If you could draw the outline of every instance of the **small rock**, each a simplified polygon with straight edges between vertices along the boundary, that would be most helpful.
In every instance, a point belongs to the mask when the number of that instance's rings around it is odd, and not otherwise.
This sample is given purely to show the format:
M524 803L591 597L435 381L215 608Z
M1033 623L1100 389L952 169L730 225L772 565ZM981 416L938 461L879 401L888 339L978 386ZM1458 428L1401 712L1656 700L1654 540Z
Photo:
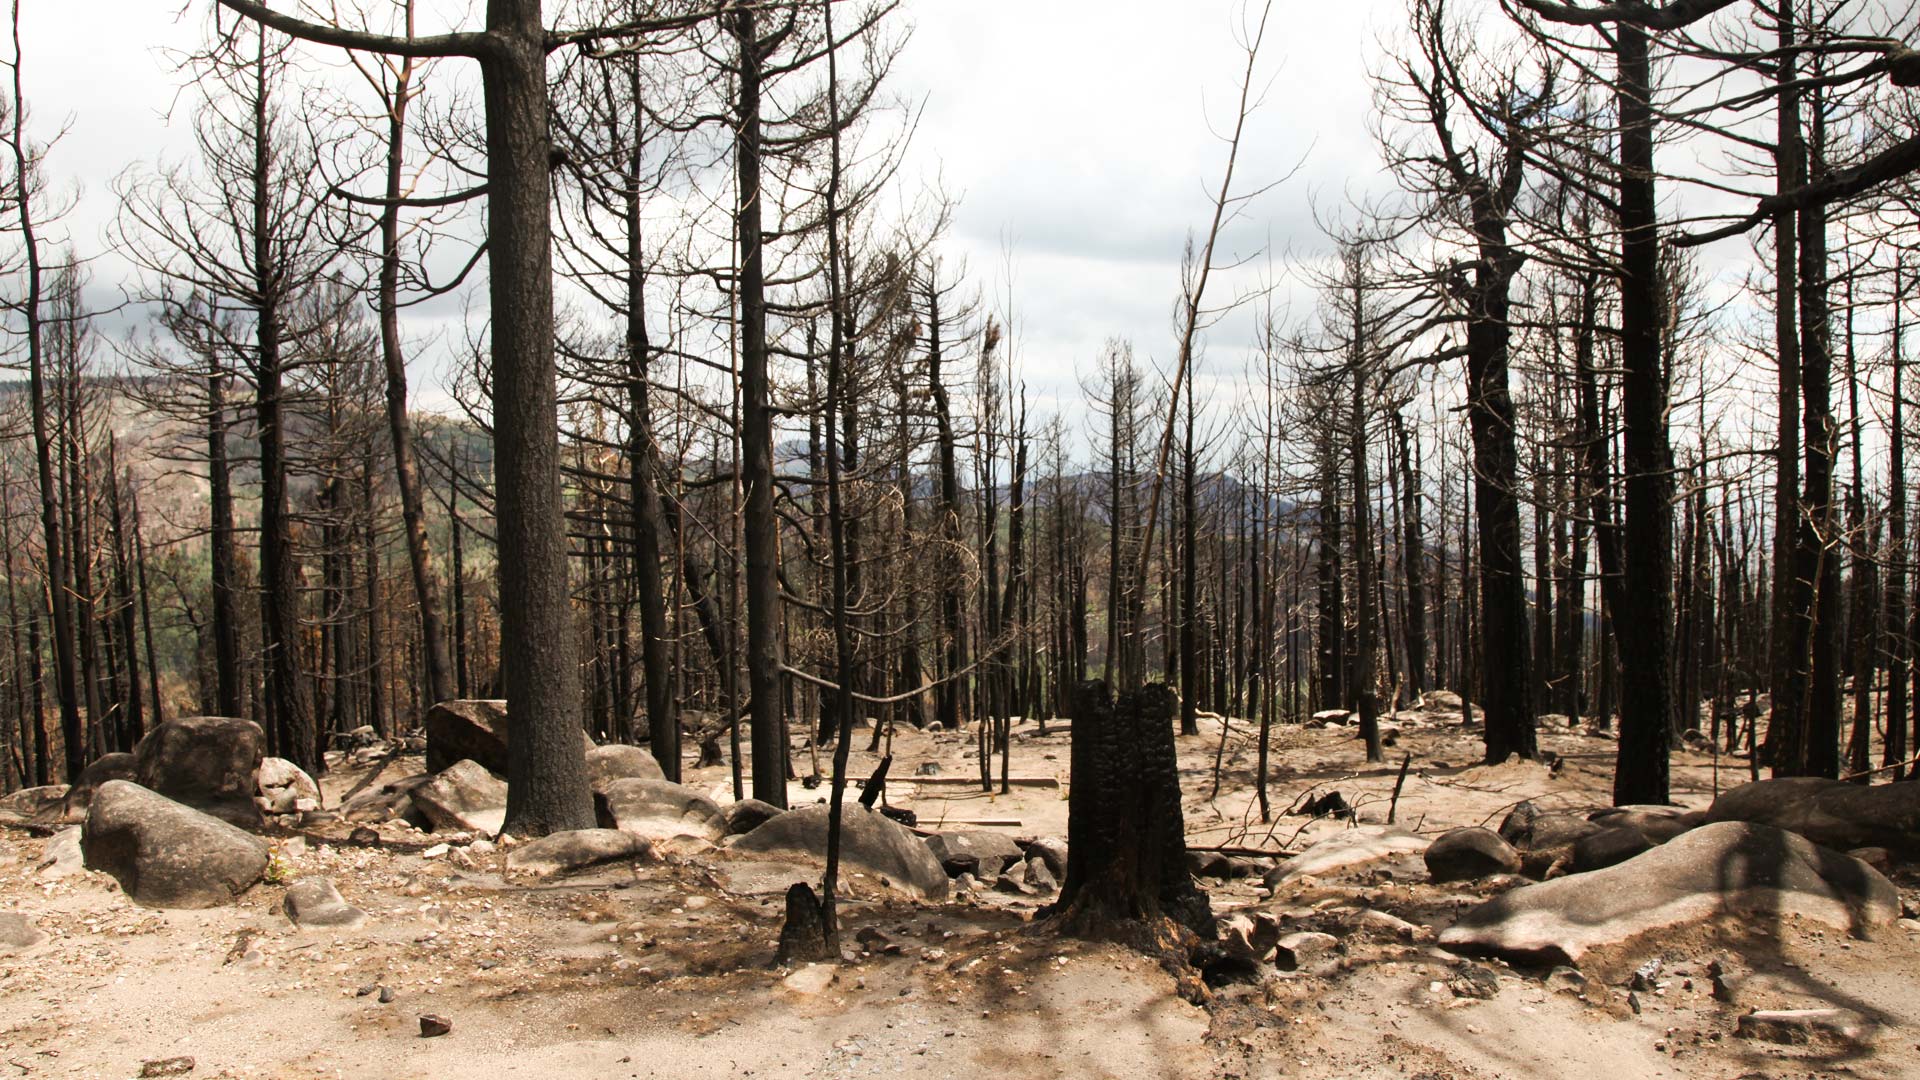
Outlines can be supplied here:
M1555 991L1582 995L1587 991L1589 982L1585 976L1575 968L1563 965L1554 968L1549 974L1546 981L1548 988Z
M434 1014L422 1014L419 1018L420 1033L422 1038L430 1038L446 1035L452 1031L452 1022L447 1018Z
M182 1076L191 1073L196 1067L195 1059L189 1055L168 1058L148 1060L142 1062L138 1076L143 1079Z
M330 877L308 877L297 880L289 886L283 899L283 909L290 920L304 928L352 929L363 924L367 919L366 912L344 901Z
M21 952L34 948L48 940L48 935L39 930L30 916L17 912L0 912L0 956Z
M1872 1036L1875 1025L1865 1017L1850 1010L1837 1008L1756 1011L1743 1016L1737 1021L1736 1036L1789 1045L1802 1045L1824 1038L1856 1043L1868 1041Z
M1042 837L1025 846L1029 858L1037 858L1044 862L1056 882L1065 881L1068 864L1068 846L1065 840L1055 837Z
M1640 991L1653 991L1656 987L1656 979L1663 965L1662 958L1656 957L1637 967L1630 980L1629 986L1631 990Z
M1288 971L1312 969L1322 965L1338 948L1338 939L1327 933L1304 931L1282 936L1275 944L1274 959L1277 966Z
M443 843L438 843L427 848L421 852L421 856L426 859L434 859L448 854L451 849L450 845Z
M1494 998L1498 992L1498 981L1494 971L1479 965L1469 964L1462 967L1448 982L1448 988L1458 997L1485 1000Z
M382 986L378 988L377 999L378 1003L383 1004L390 1004L397 999L397 993L391 988L386 986Z
M1038 858L1029 858L1026 862L1028 884L1041 894L1050 894L1058 889L1058 883L1045 861Z
M43 849L41 858L34 868L40 877L54 879L66 877L84 871L84 858L81 845L82 831L78 826L61 830L49 839Z
M829 964L808 964L791 973L782 980L783 988L794 993L809 996L819 994L837 979L837 968Z

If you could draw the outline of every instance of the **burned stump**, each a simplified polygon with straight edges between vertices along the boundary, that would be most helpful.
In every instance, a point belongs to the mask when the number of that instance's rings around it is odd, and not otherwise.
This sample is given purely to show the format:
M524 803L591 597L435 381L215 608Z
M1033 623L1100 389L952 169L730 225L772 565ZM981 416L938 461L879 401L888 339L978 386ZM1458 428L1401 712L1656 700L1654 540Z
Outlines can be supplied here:
M1165 918L1208 939L1216 930L1207 895L1195 885L1187 866L1173 726L1178 707L1177 694L1161 683L1113 697L1104 681L1090 680L1078 687L1071 745L1067 874L1053 917L1064 933L1092 937L1135 936L1146 923L1149 937L1158 936L1151 925Z

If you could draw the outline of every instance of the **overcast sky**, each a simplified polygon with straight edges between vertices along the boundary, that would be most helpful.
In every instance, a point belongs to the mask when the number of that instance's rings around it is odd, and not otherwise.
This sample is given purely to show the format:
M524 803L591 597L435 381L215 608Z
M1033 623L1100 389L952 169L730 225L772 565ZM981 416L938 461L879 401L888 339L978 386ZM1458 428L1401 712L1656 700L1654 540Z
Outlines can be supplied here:
M1202 227L1225 150L1207 125L1229 123L1242 58L1234 34L1239 5L1229 1L906 0L902 8L914 31L894 85L925 106L906 182L938 184L961 199L951 241L985 289L1003 291L1003 241L1012 251L1017 342L1028 379L1042 398L1072 388L1076 366L1088 363L1109 335L1130 337L1139 353L1163 359L1171 350L1170 314L1185 235ZM48 166L55 182L78 184L81 200L64 226L81 252L101 255L113 208L110 180L132 162L186 153L186 108L167 118L179 81L164 50L192 45L198 35L204 1L149 0L24 0L25 74L35 136L68 127ZM1236 255L1270 243L1278 258L1319 247L1311 207L1337 208L1349 193L1382 183L1365 124L1368 101L1365 66L1376 36L1400 17L1396 0L1357 0L1340 4L1277 3L1260 68L1271 95L1249 129L1239 173L1250 185L1277 179L1304 160L1296 178L1264 198L1232 237ZM1219 372L1237 372L1248 331L1241 322L1219 328L1206 363ZM114 296L127 271L117 259L103 254L95 268L95 295ZM429 408L441 398L436 372L423 372L417 394Z

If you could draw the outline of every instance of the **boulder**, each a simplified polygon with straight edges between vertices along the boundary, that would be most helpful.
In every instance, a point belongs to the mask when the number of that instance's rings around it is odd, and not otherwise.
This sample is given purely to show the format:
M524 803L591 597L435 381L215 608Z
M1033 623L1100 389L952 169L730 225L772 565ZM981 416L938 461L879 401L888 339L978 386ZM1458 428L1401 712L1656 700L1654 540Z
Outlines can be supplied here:
M178 718L161 723L146 734L135 747L136 783L168 798L246 828L257 828L262 820L254 799L265 748L265 736L258 723L230 717L203 716Z
M111 780L136 781L137 772L135 755L124 752L113 752L101 756L85 766L64 797L61 818L62 822L77 823L85 820L93 795L100 786Z
M751 831L784 811L762 800L749 798L735 801L724 809L724 823L727 835L740 835Z
M552 877L612 863L646 859L652 855L651 845L643 838L615 829L596 828L558 832L514 847L506 858L509 872L540 878Z
M591 788L596 795L603 795L607 785L620 779L664 779L664 774L657 760L650 751L635 746L620 744L596 746L586 752L586 761Z
M413 802L412 793L433 780L433 775L422 773L398 779L360 793L340 804L339 813L345 821L359 823L378 823L397 818L405 819L423 828L429 824Z
M268 865L269 849L261 839L224 821L128 781L114 780L103 783L92 799L81 840L85 867L112 875L131 899L145 906L167 908L201 908L225 905L261 879Z
M1313 844L1296 856L1283 862L1265 875L1263 882L1270 889L1302 876L1324 876L1352 869L1370 863L1424 853L1430 843L1423 838L1393 827L1359 824Z
M1657 845L1638 829L1623 827L1605 829L1581 839L1572 845L1570 868L1573 873L1586 873L1607 868L1636 857Z
M1009 836L985 830L970 830L936 834L926 839L926 845L950 878L963 873L971 873L983 879L995 878L1012 863L1023 861L1023 850Z
M25 788L0 797L0 819L10 819L24 822L45 824L59 820L62 815L62 808L70 789L67 785L59 784Z
M330 878L318 876L299 879L288 887L282 901L284 912L292 922L303 928L350 929L358 927L366 921L366 913L345 901Z
M1504 818L1498 830L1499 836L1514 847L1525 850L1538 850L1565 846L1602 830L1601 826L1578 814L1543 812L1531 801L1519 804Z
M1863 847L1881 847L1901 858L1920 859L1920 785L1910 782L1863 785L1822 778L1798 777L1758 781L1736 787L1720 795L1705 813L1707 821L1749 821L1791 831L1821 845L1843 851Z
M1679 807L1652 805L1630 805L1607 808L1589 814L1589 821L1603 829L1630 828L1640 833L1650 845L1664 843L1676 836L1706 822L1705 815L1698 811L1689 811Z
M464 699L438 703L429 710L424 721L426 740L426 769L437 774L461 760L472 760L495 774L506 775L508 771L508 720L505 701L498 699ZM583 750L592 750L592 740L581 732Z
M621 779L608 785L603 795L606 810L617 830L650 840L668 840L678 836L692 836L716 842L727 835L723 811L714 801L688 787L664 780L642 779Z
M928 900L945 900L950 883L939 861L917 835L879 813L853 803L843 807L841 855L844 865L887 880L892 886ZM728 840L729 846L735 851L794 856L824 863L829 807L823 803L787 811L748 833Z
M461 760L411 791L411 801L434 830L460 830L492 836L499 833L504 822L508 789L507 785L473 760Z
M259 797L266 804L261 808L269 813L278 814L296 813L319 809L322 805L322 794L318 785L310 775L287 759L269 756L262 759L257 772L257 789Z
M0 957L25 952L38 946L48 940L48 935L39 929L32 918L24 913L0 911Z
M1420 707L1425 711L1444 711L1459 712L1464 704L1462 697L1458 693L1447 690L1429 690L1420 697Z
M1519 853L1496 832L1483 828L1458 828L1445 833L1431 844L1424 853L1424 861L1433 882L1471 881L1499 874L1518 873L1522 863Z
M1720 822L1692 830L1623 863L1605 869L1517 888L1467 911L1438 937L1444 947L1469 955L1491 955L1524 962L1572 963L1594 948L1618 944L1651 932L1697 923L1724 914L1782 920L1791 915L1853 931L1890 922L1900 913L1899 897L1889 880L1859 861L1777 829L1740 822Z

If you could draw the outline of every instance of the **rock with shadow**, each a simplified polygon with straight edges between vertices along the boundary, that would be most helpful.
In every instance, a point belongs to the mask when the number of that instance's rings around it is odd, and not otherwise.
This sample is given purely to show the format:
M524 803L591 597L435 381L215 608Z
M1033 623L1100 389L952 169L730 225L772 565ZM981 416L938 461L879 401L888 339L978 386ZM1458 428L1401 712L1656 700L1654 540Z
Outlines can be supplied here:
M1467 911L1438 937L1441 945L1461 954L1496 956L1520 963L1572 963L1596 948L1615 945L1646 934L1700 923L1724 914L1782 922L1793 916L1856 933L1891 922L1900 915L1900 898L1889 879L1858 860L1778 829L1741 822L1722 822L1700 827L1609 868L1517 888Z

